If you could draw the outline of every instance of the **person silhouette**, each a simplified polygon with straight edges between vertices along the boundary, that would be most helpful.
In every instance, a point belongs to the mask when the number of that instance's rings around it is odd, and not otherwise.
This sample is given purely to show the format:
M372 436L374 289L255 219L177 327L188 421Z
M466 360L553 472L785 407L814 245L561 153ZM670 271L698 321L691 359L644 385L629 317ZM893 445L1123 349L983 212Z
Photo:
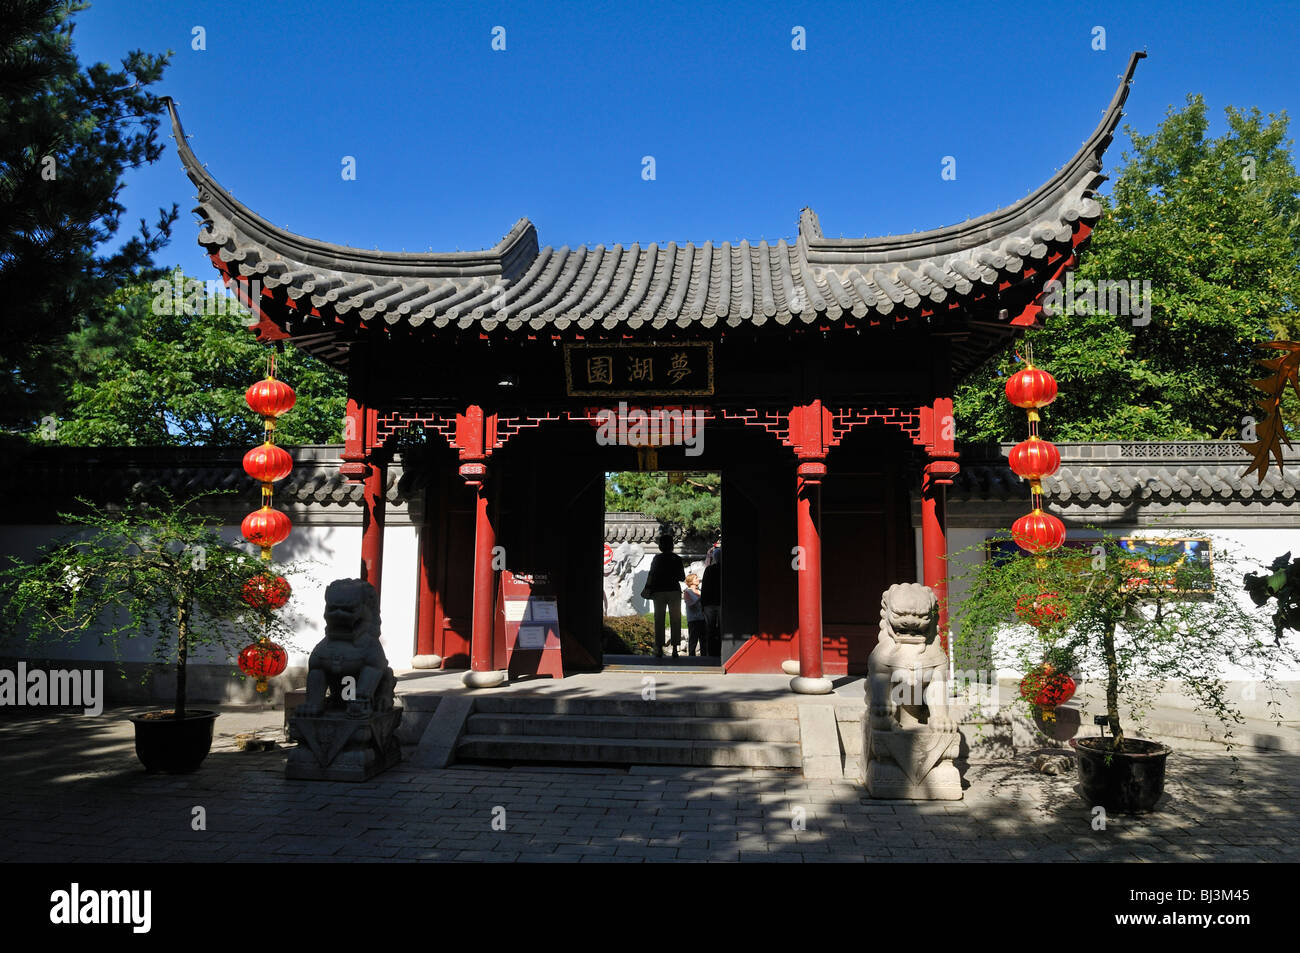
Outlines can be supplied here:
M704 655L721 656L721 549L720 544L710 551L706 561L701 587L700 605L706 620L707 643Z
M657 540L661 551L653 558L645 587L651 594L655 619L656 657L663 658L665 631L664 610L670 612L673 656L678 658L678 650L681 639L681 618L682 596L680 584L686 577L682 558L674 552L672 534L664 533Z
M688 642L688 657L701 656L706 655L707 632L705 616L702 608L699 603L701 598L700 577L695 573L691 573L686 576L686 586L682 593L687 612Z

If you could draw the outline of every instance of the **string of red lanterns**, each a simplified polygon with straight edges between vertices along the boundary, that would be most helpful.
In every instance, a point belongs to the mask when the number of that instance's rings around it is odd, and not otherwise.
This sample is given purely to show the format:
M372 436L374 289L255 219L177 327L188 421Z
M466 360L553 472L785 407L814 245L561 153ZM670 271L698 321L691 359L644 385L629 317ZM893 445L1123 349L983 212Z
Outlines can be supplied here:
M261 508L247 515L242 522L241 531L247 540L260 547L262 561L271 561L273 547L287 538L292 528L289 516L272 507L273 484L292 472L293 462L289 453L273 443L276 419L293 408L297 397L292 387L276 378L275 353L269 355L267 377L249 387L245 396L248 406L264 420L264 442L247 453L242 460L247 474L261 484ZM264 635L240 652L237 661L241 672L256 680L256 692L263 693L268 689L268 679L282 674L287 667L288 655L285 649ZM261 573L247 580L242 589L241 598L259 612L268 613L285 606L291 593L291 587L283 576Z
M272 557L272 547L286 539L293 527L287 515L271 507L273 484L288 475L293 466L291 456L272 442L277 418L292 409L297 397L290 386L275 378L275 356L273 352L269 359L267 377L249 387L245 395L248 406L264 420L265 438L263 444L247 453L243 461L245 471L262 485L262 507L246 516L240 526L244 537L261 548L262 559L268 563Z
M1052 375L1032 364L1032 348L1026 345L1025 367L1008 378L1005 388L1007 398L1014 405L1028 411L1029 438L1016 445L1009 454L1009 467L1020 477L1030 482L1032 511L1013 522L1012 534L1017 545L1036 556L1040 569L1045 563L1044 554L1058 548L1065 542L1066 530L1062 521L1042 508L1042 479L1057 472L1060 466L1060 453L1054 445L1039 436L1040 409L1053 403L1059 390ZM1040 710L1047 721L1055 720L1055 708L1066 702L1075 692L1076 684L1068 674L1054 670L1052 665L1045 663L1027 674L1020 684L1020 694ZM1040 591L1035 595L1022 595L1016 602L1015 613L1022 621L1041 630L1064 621L1067 615L1066 603L1057 592L1047 591L1040 580Z
M1032 350L1026 349L1026 367L1010 376L1005 386L1006 398L1014 405L1028 411L1029 438L1013 448L1009 456L1010 467L1019 476L1030 481L1032 510L1015 521L1012 527L1012 535L1018 546L1037 556L1059 548L1065 540L1066 530L1062 521L1042 509L1042 479L1057 472L1060 465L1060 453L1054 445L1040 438L1038 431L1040 420L1039 410L1053 402L1057 395L1057 383L1050 373L1032 365Z

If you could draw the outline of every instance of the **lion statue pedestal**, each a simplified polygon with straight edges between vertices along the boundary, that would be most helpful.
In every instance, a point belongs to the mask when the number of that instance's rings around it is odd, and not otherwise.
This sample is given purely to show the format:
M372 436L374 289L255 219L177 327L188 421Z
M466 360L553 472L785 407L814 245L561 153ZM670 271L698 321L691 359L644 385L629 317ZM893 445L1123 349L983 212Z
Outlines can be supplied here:
M878 644L869 657L869 709L864 724L864 781L869 797L889 799L960 800L963 796L960 775L953 761L960 747L960 735L949 711L947 693L948 660L937 633L937 602L934 592L926 586L912 583L892 585L883 595Z
M305 701L297 707L290 721L290 737L300 744L288 752L285 776L291 779L365 781L400 761L400 747L396 734L403 712L394 699L395 677L380 643L380 622L377 593L372 585L358 578L333 581L326 590L325 639L316 645L309 660Z

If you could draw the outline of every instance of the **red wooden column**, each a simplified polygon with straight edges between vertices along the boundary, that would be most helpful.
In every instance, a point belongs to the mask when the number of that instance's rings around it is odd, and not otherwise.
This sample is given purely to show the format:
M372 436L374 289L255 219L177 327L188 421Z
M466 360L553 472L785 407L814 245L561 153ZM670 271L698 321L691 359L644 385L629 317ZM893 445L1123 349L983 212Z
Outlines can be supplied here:
M435 653L434 638L436 589L433 575L436 570L436 549L437 531L433 523L435 516L426 503L424 523L420 531L417 562L417 639L416 652L411 665L418 669L440 669L443 659Z
M371 460L363 485L363 520L361 556L361 578L374 586L377 592L381 589L386 495L387 468L386 464Z
M345 419L345 437L340 474L351 482L361 482L363 487L362 539L359 577L372 584L378 593L381 588L387 472L387 460L378 447L377 410L363 403L355 397L349 397Z
M939 631L946 650L948 634L948 586L946 504L946 486L951 485L959 469L954 442L955 427L951 399L939 398L931 407L920 407L921 437L928 459L922 470L921 504L922 516L922 561L923 583L935 592L939 606Z
M799 675L792 679L791 688L800 694L825 694L831 691L831 683L823 674L822 572L821 553L821 517L820 494L822 478L826 473L825 463L802 460L798 466L796 480L797 506L797 540L803 563L798 575Z
M494 601L496 581L492 555L496 545L496 533L491 518L487 459L496 442L496 415L484 413L481 407L474 405L469 407L464 415L457 415L455 442L460 456L459 474L476 493L476 511L471 630L471 670L464 675L464 683L471 688L495 687L506 681L507 673L493 668Z
M832 413L817 400L791 409L789 438L798 459L796 475L797 540L799 558L796 563L799 631L799 674L790 680L791 691L802 694L826 694L832 691L832 683L823 673L822 577L821 554L820 496L821 483L827 472L825 457L833 442Z

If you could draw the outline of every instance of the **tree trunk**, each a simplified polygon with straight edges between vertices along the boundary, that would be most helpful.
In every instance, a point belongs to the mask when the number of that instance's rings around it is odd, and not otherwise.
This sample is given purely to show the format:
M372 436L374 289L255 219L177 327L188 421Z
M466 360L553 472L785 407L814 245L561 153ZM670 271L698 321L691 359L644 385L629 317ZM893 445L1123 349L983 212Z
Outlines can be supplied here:
M1107 713L1114 741L1115 750L1122 750L1123 742L1123 734L1119 718L1118 701L1118 666L1115 645L1115 632L1117 624L1115 619L1112 615L1107 621L1103 644L1107 670L1106 697Z
M177 720L184 720L186 712L188 622L189 612L187 606L182 605L178 611L178 631L179 635L176 680L177 687L175 709L175 716Z

